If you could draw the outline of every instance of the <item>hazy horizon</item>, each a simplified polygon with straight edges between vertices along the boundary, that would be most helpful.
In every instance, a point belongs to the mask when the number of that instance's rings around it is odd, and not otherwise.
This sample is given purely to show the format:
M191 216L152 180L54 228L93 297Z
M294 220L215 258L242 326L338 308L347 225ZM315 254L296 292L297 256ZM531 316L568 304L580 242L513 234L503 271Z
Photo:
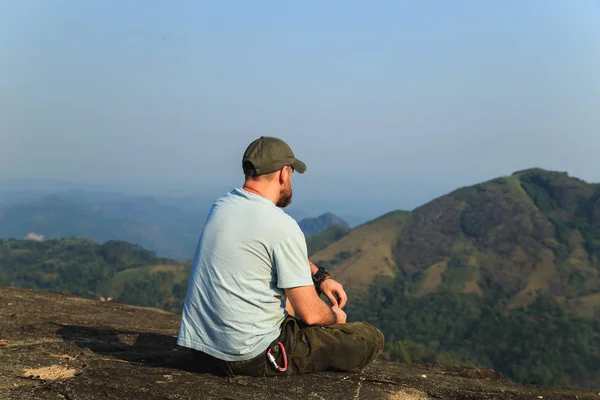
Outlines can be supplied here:
M411 209L453 189L532 167L563 171L591 182L600 182L600 111L600 2L541 1L472 2L319 2L287 3L275 1L224 3L114 1L75 3L64 1L31 2L15 1L0 3L0 51L4 56L0 77L0 179L52 179L99 187L130 188L158 194L166 191L201 192L205 187L220 191L241 184L241 154L248 143L262 134L282 137L308 166L307 174L294 177L295 203L365 201L381 209Z
M366 194L354 194L342 199L335 199L327 198L325 193L315 195L301 190L294 189L294 202L284 210L297 218L316 217L326 212L330 212L347 219L351 225L357 225L392 211L399 210L411 211L437 198L462 187L484 182L503 176L507 176L517 171L510 171L512 173L491 177L482 181L471 182L453 187L446 187L442 183L434 187L412 182L411 187L420 189L398 200L393 198L371 198ZM59 195L73 195L78 193L97 194L102 198L108 195L123 196L128 198L141 197L152 197L163 203L169 203L168 199L196 199L199 206L205 206L213 201L219 196L240 185L227 186L223 184L210 187L202 187L196 188L181 184L149 185L122 184L116 185L109 182L102 184L95 184L57 180L31 179L15 179L11 180L0 180L0 195L20 192L33 194L37 193L41 196L25 196L35 202L48 194ZM6 204L22 203L20 201L10 201ZM600 182L588 181L586 182L600 184ZM0 198L0 206L4 202ZM575 178L582 178L569 174Z

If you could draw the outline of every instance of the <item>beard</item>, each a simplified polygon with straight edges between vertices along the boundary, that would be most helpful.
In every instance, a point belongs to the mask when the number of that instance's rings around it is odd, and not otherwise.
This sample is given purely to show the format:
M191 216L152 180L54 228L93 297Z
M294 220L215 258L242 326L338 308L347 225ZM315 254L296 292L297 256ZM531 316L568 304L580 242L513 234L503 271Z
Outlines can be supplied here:
M279 199L276 205L277 207L284 208L292 203L292 188L290 182L285 182L287 183L283 184L280 190L280 194Z

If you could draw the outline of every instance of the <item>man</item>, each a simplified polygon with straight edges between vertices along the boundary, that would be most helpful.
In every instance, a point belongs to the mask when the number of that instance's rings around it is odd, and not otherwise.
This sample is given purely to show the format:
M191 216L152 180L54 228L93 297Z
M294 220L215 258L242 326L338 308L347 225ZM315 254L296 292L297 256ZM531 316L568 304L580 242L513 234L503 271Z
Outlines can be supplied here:
M344 308L348 298L342 286L325 271L308 260L305 238L297 223L281 210L292 202L292 172L305 173L306 165L295 157L291 149L283 140L273 137L260 137L247 147L242 162L245 184L218 199L209 213L196 250L177 343L193 349L200 363L227 375L267 376L308 373L330 369L356 372L375 359L383 349L383 334L371 325L359 322L347 323ZM322 300L318 292L324 293L331 305Z

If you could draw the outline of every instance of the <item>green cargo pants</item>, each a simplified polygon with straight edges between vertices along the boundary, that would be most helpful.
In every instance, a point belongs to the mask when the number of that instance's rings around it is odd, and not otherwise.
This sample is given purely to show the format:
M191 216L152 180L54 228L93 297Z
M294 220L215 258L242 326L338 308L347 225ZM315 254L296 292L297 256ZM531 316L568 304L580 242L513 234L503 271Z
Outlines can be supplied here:
M251 360L231 362L220 360L200 352L194 352L198 362L216 372L231 376L237 375L260 376L292 375L310 373L328 370L354 372L359 372L380 354L384 345L384 336L375 326L361 322L354 322L324 326L309 326L289 315L282 323L280 337L270 345L271 352L280 367L284 365L283 349L278 345L279 341L284 344L288 365L287 370L283 372L277 370L267 359L267 350Z

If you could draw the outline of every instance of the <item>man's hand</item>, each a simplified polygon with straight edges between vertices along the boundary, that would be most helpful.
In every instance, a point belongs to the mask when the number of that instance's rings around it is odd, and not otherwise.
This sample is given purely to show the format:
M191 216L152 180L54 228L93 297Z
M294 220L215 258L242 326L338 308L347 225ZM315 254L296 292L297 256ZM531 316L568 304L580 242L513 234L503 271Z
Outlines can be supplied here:
M327 279L321 283L319 288L323 294L325 294L330 301L333 306L337 306L341 309L344 307L348 299L342 285L336 281L332 279ZM344 322L345 320L345 313L344 315Z
M336 317L336 322L334 323L341 324L345 324L346 322L346 313L342 310L336 305L335 305L331 307L331 310L335 313Z

